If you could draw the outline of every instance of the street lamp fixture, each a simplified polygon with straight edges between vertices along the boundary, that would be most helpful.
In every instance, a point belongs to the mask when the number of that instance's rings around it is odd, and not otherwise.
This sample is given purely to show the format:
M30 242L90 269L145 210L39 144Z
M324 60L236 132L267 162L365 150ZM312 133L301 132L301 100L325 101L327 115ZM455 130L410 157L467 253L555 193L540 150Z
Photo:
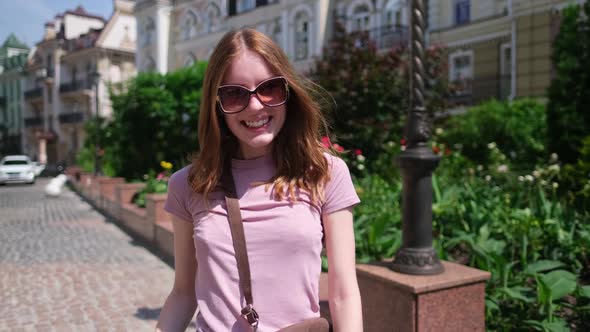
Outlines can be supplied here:
M392 270L402 273L416 275L429 275L442 273L444 268L432 246L432 173L440 161L440 157L434 154L428 144L431 128L425 106L424 89L426 79L424 45L425 10L423 0L411 0L410 11L411 22L410 45L411 66L410 73L410 112L406 126L407 148L397 158L403 181L402 206L402 244L390 266Z
M100 176L103 175L102 168L102 150L100 146L100 128L99 105L99 93L100 73L97 71L93 71L95 72L90 73L90 77L94 86L95 108L95 136L94 171L94 175Z

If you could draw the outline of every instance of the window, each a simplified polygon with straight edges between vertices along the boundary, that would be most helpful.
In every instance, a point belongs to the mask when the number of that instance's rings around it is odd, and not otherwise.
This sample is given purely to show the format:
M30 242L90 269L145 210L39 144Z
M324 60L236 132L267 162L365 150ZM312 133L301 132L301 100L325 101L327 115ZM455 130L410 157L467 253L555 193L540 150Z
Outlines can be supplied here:
M220 17L221 15L221 11L219 7L214 3L210 3L207 9L207 14L206 31L209 32L214 32L219 24Z
M306 59L308 57L309 47L309 18L305 12L299 12L295 17L295 59L298 60Z
M271 37L276 44L280 46L282 46L282 26L281 17L277 17L274 21L269 30L271 34Z
M181 30L181 40L185 41L190 39L196 36L197 28L196 29L198 20L196 15L191 11L188 11L185 15L182 21Z
M252 10L256 8L256 0L237 0L237 13L242 13L247 11Z
M370 14L369 9L367 5L360 5L355 8L353 12L352 21L352 31L364 31L369 30L370 26Z
M146 46L150 44L151 44L153 37L154 32L155 34L155 24L152 18L148 17L145 22L143 28L143 35L142 46Z
M473 79L473 50L465 51L461 50L450 54L450 62L449 80L456 88L457 94L467 94L471 93L471 83Z
M385 24L387 27L398 26L402 25L407 26L408 24L407 13L407 9L401 0L390 0L387 4L385 8Z
M511 60L512 55L510 43L505 43L500 45L500 71L499 75L500 83L500 99L507 99L511 94L512 90L511 83L512 79Z
M470 0L455 0L454 7L455 26L456 25L464 24L469 22L470 20Z
M148 56L144 63L144 67L145 71L155 71L156 67L156 63L155 62L152 58Z

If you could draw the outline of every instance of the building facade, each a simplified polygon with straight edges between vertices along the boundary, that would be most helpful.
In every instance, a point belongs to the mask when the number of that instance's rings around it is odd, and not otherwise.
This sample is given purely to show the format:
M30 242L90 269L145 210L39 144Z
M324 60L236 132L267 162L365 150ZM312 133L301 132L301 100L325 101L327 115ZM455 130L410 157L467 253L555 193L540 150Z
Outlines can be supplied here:
M504 99L528 96L541 97L545 95L553 75L551 59L552 43L559 31L561 10L568 5L586 1L550 0L451 0L447 1L429 0L429 31L430 43L442 44L448 48L448 80L456 87L453 98L458 102L469 104L491 98Z
M10 34L0 48L0 155L13 154L20 154L24 150L23 131L23 99L24 81L22 75L23 68L26 63L29 50L28 46L18 40L14 34Z
M135 50L136 28L133 13L133 2L126 0L114 0L114 11L108 21L99 16L88 13L81 7L57 15L54 21L45 24L45 35L42 41L38 43L26 67L25 118L25 149L27 154L43 163L75 163L75 157L85 139L84 125L88 120L97 117L109 118L112 112L108 89L108 84L124 81L135 75Z
M198 60L208 59L215 45L226 32L235 29L250 27L265 33L280 45L297 69L304 72L312 65L314 57L320 56L323 50L333 33L336 23L341 24L349 31L367 30L375 40L379 48L395 47L407 43L408 34L407 25L407 5L405 0L343 0L339 1L323 0L295 0L291 1L269 0L178 0L172 1L138 0L135 12L139 27L139 40L143 40L138 47L137 66L139 71L157 70L163 72L189 65Z
M157 70L163 72L189 65L195 61L208 59L214 46L225 32L244 27L252 27L267 34L281 46L299 71L304 72L309 69L315 57L320 55L333 35L336 25L340 24L348 31L367 31L380 50L407 45L409 37L409 0L181 0L138 0L135 13L140 26L139 39L144 41L137 64L139 71ZM527 96L544 96L552 77L551 44L559 30L561 9L570 4L586 2L579 0L425 0L427 18L426 37L427 44L444 46L447 50L448 70L446 74L452 88L452 100L459 104L473 104L490 98L505 99Z

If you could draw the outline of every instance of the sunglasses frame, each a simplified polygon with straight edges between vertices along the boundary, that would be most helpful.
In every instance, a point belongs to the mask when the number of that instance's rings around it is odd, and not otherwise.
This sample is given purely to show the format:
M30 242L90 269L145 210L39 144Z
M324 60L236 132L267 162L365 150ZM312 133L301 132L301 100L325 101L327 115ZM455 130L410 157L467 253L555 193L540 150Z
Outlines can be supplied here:
M260 102L264 105L268 107L277 107L285 104L289 98L289 87L287 79L283 76L276 76L264 80L259 83L253 90L248 89L248 88L241 85L234 84L224 85L219 86L217 90L216 102L222 112L226 114L236 114L241 112L247 108L249 104L252 94L256 94L256 96ZM238 111L230 112L225 110L222 105L219 94L219 90L226 87L236 87L241 88L247 91L248 93L247 103L245 104L243 108ZM260 97L257 92L260 86L266 83L276 79L282 79L284 83L285 87L286 95L284 101L280 103L275 105L271 105L264 102Z

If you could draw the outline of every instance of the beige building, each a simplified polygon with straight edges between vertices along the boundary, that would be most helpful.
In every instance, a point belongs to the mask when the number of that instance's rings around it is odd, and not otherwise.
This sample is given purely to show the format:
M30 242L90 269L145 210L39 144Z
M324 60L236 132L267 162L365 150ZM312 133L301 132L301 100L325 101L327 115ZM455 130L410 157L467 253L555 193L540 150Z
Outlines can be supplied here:
M99 16L88 13L81 7L57 15L53 21L45 23L45 34L42 41L37 44L26 67L25 109L25 153L44 163L55 163L64 161L71 164L82 145L85 137L84 123L95 116L110 117L112 111L108 94L108 84L123 81L135 75L135 19L133 15L133 2L126 0L113 0L114 11L108 21Z
M156 70L163 72L189 65L195 61L208 59L214 46L223 34L232 29L252 27L269 35L282 47L298 70L306 71L333 35L335 24L340 23L349 31L367 31L381 50L408 44L409 0L172 0L137 0L135 14L140 26L137 65L139 71ZM545 95L552 75L551 44L559 29L560 11L568 4L586 2L583 0L424 0L427 7L427 44L448 47L448 70L446 74L453 87L453 99L460 104L471 104L491 98L505 99L513 97Z
M555 0L429 0L429 44L440 44L448 47L448 77L455 87L454 98L457 102L469 104L478 102L491 98L505 99L513 97L534 96L544 96L552 78L552 66L551 59L552 43L559 30L560 12L566 5L573 3L581 3L585 1Z
M315 56L321 55L323 49L333 32L335 22L341 22L349 31L360 30L369 30L380 48L398 46L402 43L407 43L407 9L406 0L343 0L339 1L323 0L196 0L138 0L135 9L138 24L139 42L137 54L137 66L139 71L155 70L163 72L189 65L195 61L208 59L215 45L224 33L232 29L251 27L267 34L281 46L299 71L308 70Z

